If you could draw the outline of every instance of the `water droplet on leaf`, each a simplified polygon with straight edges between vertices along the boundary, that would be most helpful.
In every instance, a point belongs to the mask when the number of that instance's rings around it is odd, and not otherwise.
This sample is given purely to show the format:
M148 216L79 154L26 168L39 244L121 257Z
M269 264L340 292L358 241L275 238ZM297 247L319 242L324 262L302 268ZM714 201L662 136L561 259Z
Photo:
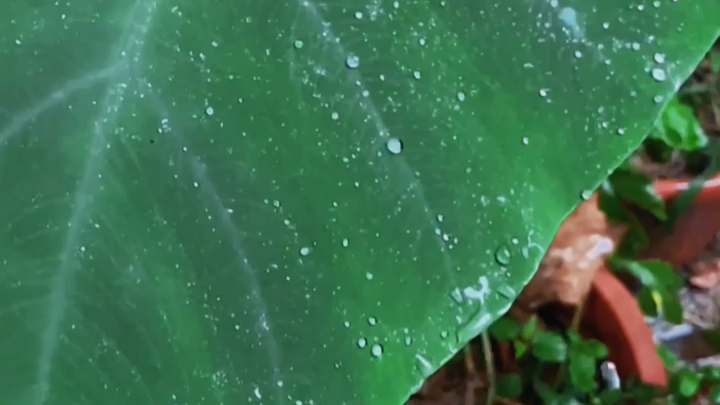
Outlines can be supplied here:
M378 343L374 343L371 349L371 352L374 357L381 357L383 353L383 347Z
M363 348L366 347L367 343L367 340L364 338L360 338L357 342L357 344L359 348Z
M402 141L398 138L392 137L387 140L386 145L388 151L392 154L396 155L401 153L403 149L403 145Z
M651 75L653 79L659 82L665 81L667 78L665 71L659 68L655 68L651 70Z
M345 63L348 68L353 69L358 68L359 64L359 57L351 54L347 56Z
M506 266L510 264L511 253L509 247L505 244L503 244L497 248L494 255L496 262L502 266Z

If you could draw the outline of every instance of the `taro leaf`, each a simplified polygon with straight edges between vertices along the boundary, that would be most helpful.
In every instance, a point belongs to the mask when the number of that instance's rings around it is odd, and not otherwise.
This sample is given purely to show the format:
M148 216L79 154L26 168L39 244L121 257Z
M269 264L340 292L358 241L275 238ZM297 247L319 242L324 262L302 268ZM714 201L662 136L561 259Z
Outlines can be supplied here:
M239 0L80 0L53 2L6 0L0 13L2 46L0 88L0 188L4 192L0 215L0 331L0 404L124 404L398 404L447 359L506 310L533 273L560 222L579 201L582 190L592 189L643 140L663 104L691 71L717 35L718 1L539 1Z

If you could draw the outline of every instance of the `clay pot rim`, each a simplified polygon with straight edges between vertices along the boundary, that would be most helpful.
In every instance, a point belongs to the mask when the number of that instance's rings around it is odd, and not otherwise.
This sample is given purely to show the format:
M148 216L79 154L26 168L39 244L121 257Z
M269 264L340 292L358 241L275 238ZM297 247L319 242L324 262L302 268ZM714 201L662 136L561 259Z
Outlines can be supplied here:
M695 179L665 179L663 180L657 180L653 182L653 187L656 193L665 201L671 200L675 198L690 187L690 183ZM694 202L703 202L720 200L720 172L706 181L704 183Z

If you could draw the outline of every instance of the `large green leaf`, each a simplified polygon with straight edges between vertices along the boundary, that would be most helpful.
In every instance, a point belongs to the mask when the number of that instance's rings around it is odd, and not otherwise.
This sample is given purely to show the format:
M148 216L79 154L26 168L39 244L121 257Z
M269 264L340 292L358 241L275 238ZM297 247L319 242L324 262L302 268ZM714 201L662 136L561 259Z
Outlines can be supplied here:
M644 138L659 110L718 34L718 0L604 1L499 1L219 0L80 0L53 2L9 0L1 5L0 189L4 191L0 213L0 403L9 405L222 404L398 404L431 372L506 309L533 272L562 217Z

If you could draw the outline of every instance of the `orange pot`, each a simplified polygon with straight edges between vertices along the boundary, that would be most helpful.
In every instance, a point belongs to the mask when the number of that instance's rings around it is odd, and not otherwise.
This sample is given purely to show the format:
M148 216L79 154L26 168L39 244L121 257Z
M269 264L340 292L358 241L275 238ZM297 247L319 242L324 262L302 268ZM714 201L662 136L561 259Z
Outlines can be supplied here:
M607 268L603 267L597 273L583 311L582 328L589 334L605 344L609 352L609 360L616 364L619 376L624 380L633 377L638 378L645 383L657 386L667 386L667 375L663 363L657 354L653 333L645 318L635 298L620 280Z
M682 267L698 257L713 240L715 236L720 230L720 175L716 175L705 183L690 207L682 216L677 219L671 232L650 232L650 247L640 255L642 259L658 259L668 262L677 268ZM684 191L688 189L691 180L661 180L654 183L655 190L666 203L672 202Z
M616 364L621 378L638 377L645 383L660 386L667 386L667 374L662 362L657 354L652 330L647 324L636 299L620 281L607 268L602 268L595 278L589 298L586 302L585 315L583 321L584 326L592 330L592 334L605 343L609 350L609 359ZM639 259L656 259L666 261L678 268L687 264L698 257L714 239L720 228L720 175L716 175L705 183L688 210L683 213L676 221L671 232L650 231L650 247L640 255ZM673 180L656 181L654 187L659 196L668 204L675 200L680 194L688 189L692 180Z

